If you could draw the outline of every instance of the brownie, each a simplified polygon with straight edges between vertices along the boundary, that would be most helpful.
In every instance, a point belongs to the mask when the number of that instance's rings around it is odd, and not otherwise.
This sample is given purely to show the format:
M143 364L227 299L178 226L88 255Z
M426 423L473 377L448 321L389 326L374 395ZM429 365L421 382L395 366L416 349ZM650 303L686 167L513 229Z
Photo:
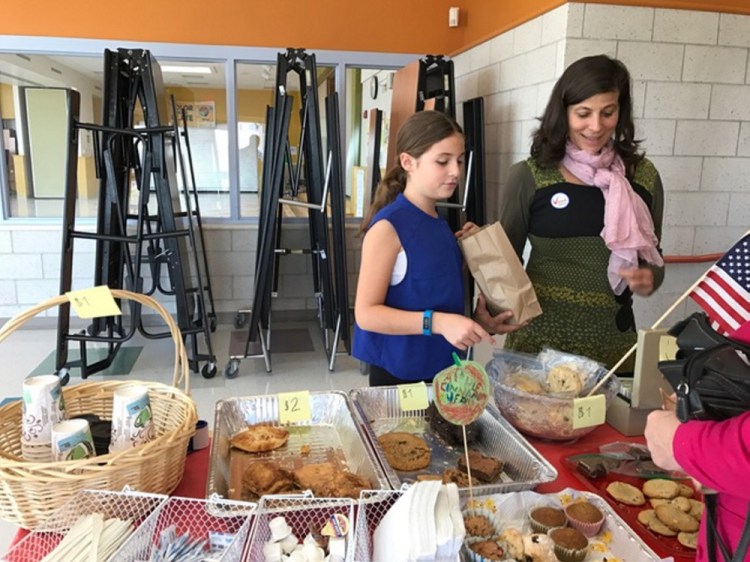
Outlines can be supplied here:
M493 482L501 472L503 468L503 463L498 459L486 456L480 452L475 450L469 450L468 454L471 472L472 476L486 483ZM468 473L466 462L466 456L462 454L458 460L458 469L464 472Z
M428 417L430 426L441 439L450 445L463 445L463 435L462 426L450 422L441 416L434 402L431 402L426 412L426 416ZM466 438L469 445L477 442L480 435L480 426L478 420L466 426Z

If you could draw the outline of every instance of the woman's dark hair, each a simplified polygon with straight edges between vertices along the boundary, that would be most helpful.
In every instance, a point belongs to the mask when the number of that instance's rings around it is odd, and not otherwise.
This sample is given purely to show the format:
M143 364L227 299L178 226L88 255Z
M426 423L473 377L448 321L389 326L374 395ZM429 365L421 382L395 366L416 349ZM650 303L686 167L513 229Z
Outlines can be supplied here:
M360 234L365 232L369 227L374 216L377 212L395 199L399 193L403 192L406 186L407 175L400 162L400 154L406 153L417 159L435 144L455 134L464 134L461 128L455 120L443 112L429 110L418 112L412 115L403 123L398 132L396 142L396 156L397 160L378 185L372 202L364 217L360 227Z
M622 62L604 55L596 55L579 59L567 68L554 86L544 113L540 120L540 125L533 135L531 155L543 168L556 167L564 156L568 132L568 107L580 103L594 95L616 91L619 95L619 117L613 138L615 150L624 162L627 175L631 177L637 163L644 157L636 151L640 142L634 139L635 129L633 121L630 76L628 70Z

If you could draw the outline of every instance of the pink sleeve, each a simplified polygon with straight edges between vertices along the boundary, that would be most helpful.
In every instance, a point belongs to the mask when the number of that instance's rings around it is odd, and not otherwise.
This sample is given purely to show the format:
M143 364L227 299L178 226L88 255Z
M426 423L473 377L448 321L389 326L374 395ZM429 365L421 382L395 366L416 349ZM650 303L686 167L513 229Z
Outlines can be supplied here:
M726 492L750 501L750 485L747 481L750 477L750 411L740 415L721 422L707 421L691 421L681 424L676 431L673 443L673 452L676 460L686 472L704 485L719 492Z

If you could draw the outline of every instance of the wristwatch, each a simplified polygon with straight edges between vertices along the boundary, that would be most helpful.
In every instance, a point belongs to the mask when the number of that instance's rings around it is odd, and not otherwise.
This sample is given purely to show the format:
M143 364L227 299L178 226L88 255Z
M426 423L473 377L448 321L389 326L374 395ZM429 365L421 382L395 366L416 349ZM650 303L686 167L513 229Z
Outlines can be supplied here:
M429 336L432 335L432 320L433 310L424 310L422 326L423 330L423 335Z

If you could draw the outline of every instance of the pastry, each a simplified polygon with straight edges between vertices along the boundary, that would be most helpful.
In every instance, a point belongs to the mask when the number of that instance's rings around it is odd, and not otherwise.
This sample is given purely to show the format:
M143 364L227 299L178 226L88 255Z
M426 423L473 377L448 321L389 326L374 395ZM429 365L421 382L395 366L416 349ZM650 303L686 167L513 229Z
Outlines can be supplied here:
M475 450L469 450L469 463L471 471L471 476L487 483L495 481L503 469L503 463L499 460L495 458L486 456L480 452ZM466 473L469 472L466 465L466 455L463 454L459 457L457 465L459 470Z
M378 437L378 441L384 452L386 459L390 466L396 470L405 471L421 470L429 466L431 458L431 450L425 441L419 437L413 434L404 432L389 432Z
M469 546L470 550L478 554L482 559L490 561L498 561L506 559L505 549L497 542L493 540L484 540L472 543Z
M599 532L604 522L604 513L588 501L577 501L566 506L564 510L570 525L575 528L588 537L593 537Z
M466 531L466 535L470 537L491 537L494 533L494 528L492 523L488 517L484 515L474 514L464 514L464 524Z
M442 478L443 484L454 483L460 488L466 488L470 487L469 478L468 474L456 469L448 468L443 472ZM477 486L482 484L472 475L471 482L471 486Z
M680 488L678 483L672 480L660 479L652 479L647 481L642 485L644 495L650 498L672 499L680 495Z
M531 533L523 536L523 556L514 558L517 560L523 560L527 562L557 562L557 558L554 552L554 544L551 538L545 534Z
M568 365L558 365L550 369L547 376L547 386L550 393L562 393L579 396L583 389L583 381L581 376L576 369Z
M698 532L681 532L677 534L677 539L680 544L688 548L695 550L697 547Z
M619 481L613 481L606 487L606 491L616 500L621 503L628 505L639 506L644 504L646 500L641 490L627 483Z
M334 473L328 481L324 485L322 494L326 497L330 497L359 499L361 490L372 488L370 482L361 476L345 470L339 470Z
M271 451L279 448L286 444L290 433L285 429L277 426L261 425L252 425L230 437L230 446L252 453Z
M533 530L538 533L546 533L552 528L565 526L567 521L564 511L562 509L544 506L532 509L529 514L529 521Z
M280 467L275 463L268 461L257 461L249 464L243 474L242 479L244 487L252 493L258 496L291 492L294 488L294 484L290 473Z
M549 536L552 540L554 544L554 552L560 562L580 562L584 560L587 554L588 548L588 539L579 531L570 527L558 527L549 531Z
M699 522L689 514L682 511L670 503L655 507L656 517L671 529L675 531L679 531L694 532L698 530Z
M293 471L294 482L300 489L304 490L308 489L312 491L315 496L320 496L325 495L323 491L327 483L333 476L336 470L333 464L326 462L327 463L307 464Z
M463 445L464 440L462 426L454 424L446 420L439 412L435 403L431 402L426 412L427 417L431 428L445 442L450 445ZM480 433L480 426L478 421L474 421L466 426L466 440L469 445L473 444L479 439Z

